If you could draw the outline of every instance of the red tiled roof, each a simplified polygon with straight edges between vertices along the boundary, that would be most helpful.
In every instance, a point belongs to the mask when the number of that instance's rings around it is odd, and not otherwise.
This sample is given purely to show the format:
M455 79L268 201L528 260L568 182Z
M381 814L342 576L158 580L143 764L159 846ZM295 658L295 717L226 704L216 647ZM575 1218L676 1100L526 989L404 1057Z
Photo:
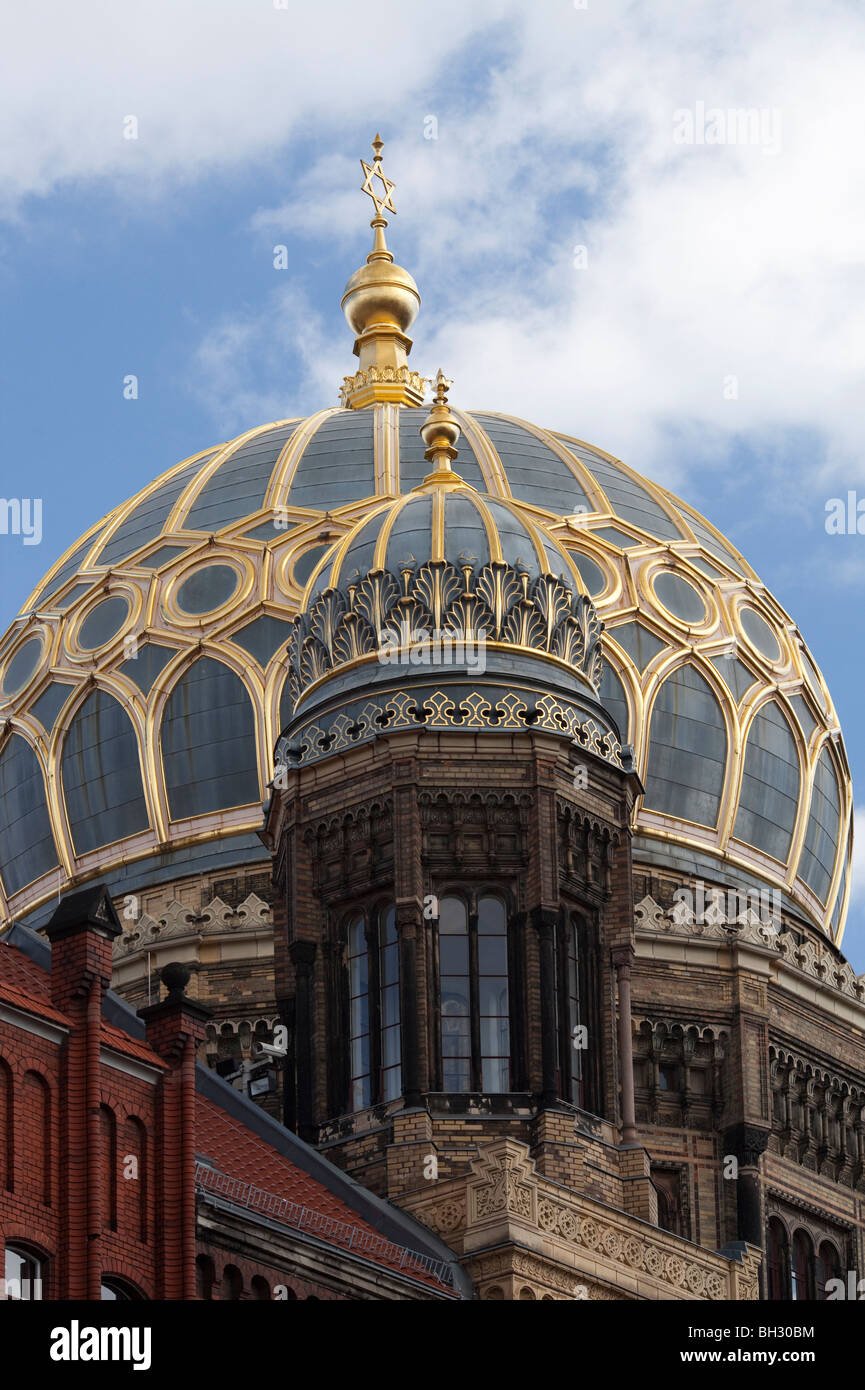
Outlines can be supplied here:
M66 1027L71 1027L71 1020L51 1003L50 975L16 947L0 942L0 999L15 1007ZM101 1019L100 1040L103 1045L162 1070L167 1068L153 1049L143 1042L131 1037L121 1029Z
M131 1037L122 1030L102 1019L100 1037L102 1044L110 1049L124 1053L163 1071L167 1070L166 1065L152 1048L144 1042Z
M299 1168L207 1098L197 1094L196 1099L196 1133L198 1154L217 1166L223 1173L311 1210L320 1215L345 1224L372 1238L371 1244L387 1245L377 1230L325 1186ZM391 1270L400 1270L403 1264L392 1245L393 1255L369 1253L365 1257ZM411 1277L441 1289L441 1281L431 1273L414 1267L410 1269Z
M0 997L13 1006L67 1027L71 1024L69 1018L51 1004L50 976L17 948L0 941Z

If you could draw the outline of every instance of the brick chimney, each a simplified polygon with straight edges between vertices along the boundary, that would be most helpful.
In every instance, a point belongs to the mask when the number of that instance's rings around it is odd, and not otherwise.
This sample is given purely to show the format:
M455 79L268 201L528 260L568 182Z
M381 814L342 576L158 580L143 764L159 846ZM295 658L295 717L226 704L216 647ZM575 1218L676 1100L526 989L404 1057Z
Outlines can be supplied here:
M45 933L51 944L51 1001L61 1010L75 1009L94 984L99 986L100 994L110 987L112 968L112 944L123 931L105 884L99 884L67 896L62 899L45 929Z

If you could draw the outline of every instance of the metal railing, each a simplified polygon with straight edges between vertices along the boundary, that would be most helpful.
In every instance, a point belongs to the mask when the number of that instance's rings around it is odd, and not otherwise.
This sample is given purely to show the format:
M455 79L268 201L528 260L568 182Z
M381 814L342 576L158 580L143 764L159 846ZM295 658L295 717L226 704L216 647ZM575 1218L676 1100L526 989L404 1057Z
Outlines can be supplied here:
M374 1233L325 1215L197 1162L195 1169L196 1191L216 1195L235 1205L262 1213L274 1220L327 1242L379 1262L383 1262L400 1272L431 1276L447 1287L453 1287L453 1272L448 1263L398 1245Z

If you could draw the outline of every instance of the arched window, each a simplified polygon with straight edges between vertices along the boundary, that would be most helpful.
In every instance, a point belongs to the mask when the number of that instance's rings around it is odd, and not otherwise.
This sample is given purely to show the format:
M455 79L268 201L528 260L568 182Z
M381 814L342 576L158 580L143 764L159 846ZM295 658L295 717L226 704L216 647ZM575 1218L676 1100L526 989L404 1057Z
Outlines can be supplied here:
M270 1288L266 1279L262 1276L256 1275L251 1279L251 1291L253 1300L258 1301L270 1301Z
M243 1289L243 1278L239 1269L233 1265L224 1266L222 1285L222 1301L238 1301L242 1299Z
M101 1154L102 1180L102 1213L103 1227L113 1231L117 1231L117 1138L116 1121L113 1111L103 1104L99 1109L99 1130Z
M17 1246L7 1245L5 1251L5 1297L10 1300L21 1301L39 1301L43 1300L44 1262L37 1255Z
M350 1056L350 1110L356 1111L384 1101L397 1099L402 1093L400 1009L399 947L394 907L388 906L351 919L347 932Z
M28 1145L26 1159L21 1170L24 1185L29 1194L46 1206L51 1206L51 1093L47 1082L42 1075L29 1069L24 1076L22 1086L22 1113L27 1117L28 1131Z
M810 1237L804 1229L800 1228L794 1234L792 1249L791 1268L791 1279L792 1297L794 1301L813 1301L815 1296L814 1277L814 1248Z
M100 1300L105 1301L136 1301L141 1299L140 1293L124 1280L111 1276L103 1276L100 1292Z
M841 1262L839 1252L831 1241L823 1241L819 1247L817 1265L817 1299L824 1302L834 1290L830 1289L827 1295L826 1286L830 1281L841 1279Z
M776 1302L790 1299L790 1280L789 1247L787 1234L782 1222L776 1217L772 1217L768 1222L767 1243L767 1264L768 1298Z
M487 895L480 897L476 914L470 918L464 901L454 896L442 898L439 908L439 971L440 977L442 1089L446 1092L482 1091L491 1095L510 1091L510 1022L507 918L504 905L498 897Z
M136 1117L128 1116L123 1125L121 1163L122 1177L120 1206L121 1210L120 1218L121 1228L143 1243L148 1239L147 1217L147 1158L146 1129L142 1121Z

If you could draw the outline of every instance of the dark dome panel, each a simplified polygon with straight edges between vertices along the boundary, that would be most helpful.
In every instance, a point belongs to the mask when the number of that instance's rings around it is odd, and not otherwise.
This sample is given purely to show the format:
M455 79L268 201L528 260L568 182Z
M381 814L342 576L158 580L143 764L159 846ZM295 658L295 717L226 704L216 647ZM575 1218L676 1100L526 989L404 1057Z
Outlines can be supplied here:
M837 779L828 748L823 748L816 769L807 829L799 866L799 875L824 904L827 900L836 859L840 808Z
M623 520L639 527L651 535L664 540L682 540L685 534L672 520L656 500L627 473L589 448L572 442L567 442L567 447L590 471L607 495L613 512Z
M432 497L419 494L408 501L397 513L387 541L386 554L383 568L397 576L401 563L413 557L415 561L424 561L430 558L432 540ZM341 586L352 575L344 563L340 575Z
M388 516L387 510L382 510L365 521L355 533L351 541L341 566L342 575L352 576L356 571L363 575L373 568L374 555L377 541ZM319 581L316 588L327 587L327 583ZM323 574L329 575L330 571L327 565Z
M726 563L728 567L741 576L745 577L745 571L733 551L718 538L698 515L677 501L676 507L701 544L711 553Z
M133 681L146 696L149 692L156 678L172 658L177 654L175 650L152 642L148 642L141 645L135 655L130 657L118 670Z
M645 808L711 828L717 824L723 787L727 745L726 730L720 705L707 682L692 665L677 668L662 684L655 698L650 725L649 754L644 803Z
M292 630L292 624L268 615L262 615L231 636L231 642L246 651L264 669L279 648L285 648Z
M97 556L97 562L102 565L110 566L124 560L140 548L159 537L173 508L187 484L215 455L216 450L189 464L136 506L106 543Z
M13 734L0 755L0 875L7 895L16 893L59 865L47 804L44 779L36 753L21 735Z
M97 690L92 693L77 712L65 737L61 762L63 787L70 829L76 854L83 854L146 829L149 823L142 782L137 739L132 723L118 702L105 691Z
M485 501L493 517L498 534L504 561L512 565L522 564L533 574L539 573L542 568L536 552L535 544L525 524L504 504L486 497Z
M492 416L472 413L471 418L481 426L494 446L506 473L512 494L516 499L561 515L569 515L579 510L594 512L594 507L585 493L575 474L555 451L524 428L513 422Z
M55 681L50 684L33 704L28 712L36 718L48 732L52 730L58 714L74 688L71 684Z
M610 664L609 660L605 660L598 692L600 701L616 722L622 742L626 744L630 742L630 728L629 709L624 687L619 677Z
M375 495L374 436L374 415L371 410L341 411L322 422L304 450L291 483L287 501L291 506L316 510L329 510Z
M76 573L88 552L98 539L98 533L94 533L85 541L79 545L53 578L39 590L37 597L32 606L37 607L45 602L45 598L56 592Z
M256 435L236 449L215 471L198 494L182 523L183 529L214 532L261 510L275 465L283 449L296 430L297 422Z
M237 675L215 659L203 657L194 662L172 691L163 714L161 740L166 787L173 821L257 802L260 798L254 713L248 692Z
M800 786L799 758L795 741L787 721L776 703L772 702L762 708L755 717L748 735L739 805L733 835L785 863L789 854L797 815Z
M461 556L474 556L477 563L486 564L490 558L490 546L483 518L471 495L463 493L453 493L446 496L444 536L445 544L445 558L458 568Z

